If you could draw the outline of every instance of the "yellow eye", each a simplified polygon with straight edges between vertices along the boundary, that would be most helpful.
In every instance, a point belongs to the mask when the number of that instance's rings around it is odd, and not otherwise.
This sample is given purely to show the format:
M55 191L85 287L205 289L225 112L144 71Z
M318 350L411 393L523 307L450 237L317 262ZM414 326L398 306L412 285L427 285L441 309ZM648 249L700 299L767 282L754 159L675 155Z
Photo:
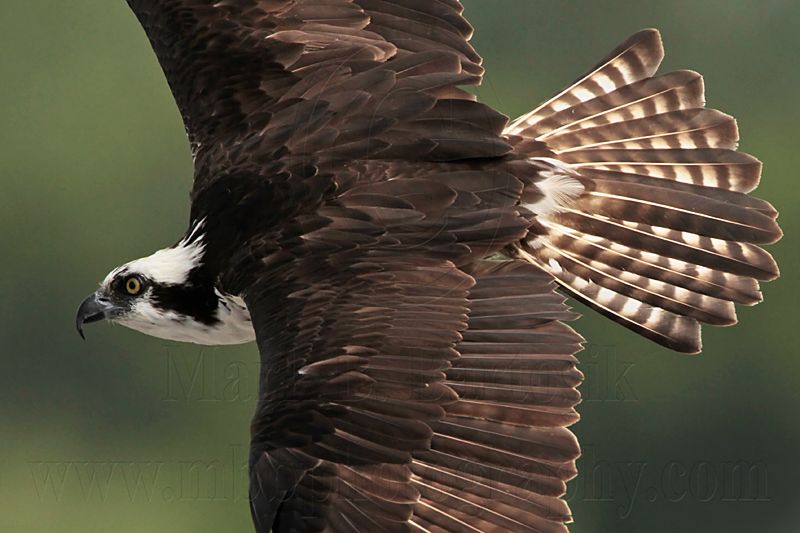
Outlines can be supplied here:
M132 276L127 279L125 283L125 288L127 293L131 295L137 295L141 291L142 285L141 281L138 277Z

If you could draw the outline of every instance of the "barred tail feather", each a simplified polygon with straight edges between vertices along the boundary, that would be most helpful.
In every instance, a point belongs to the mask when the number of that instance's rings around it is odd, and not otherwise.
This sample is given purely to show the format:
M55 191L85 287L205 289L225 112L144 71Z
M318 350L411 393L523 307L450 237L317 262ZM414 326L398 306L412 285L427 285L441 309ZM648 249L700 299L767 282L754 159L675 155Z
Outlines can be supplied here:
M508 127L507 132L514 135L522 135L525 130L535 129L543 131L549 127L537 128L539 124L558 115L565 110L579 108L582 103L613 92L620 88L653 76L663 59L664 53L660 36L656 30L643 30L630 38L614 50L602 61L566 89L531 112L519 118ZM575 122L568 119L564 122Z
M528 207L538 217L530 236L518 246L518 254L550 273L572 295L632 330L673 349L693 353L700 351L700 324L729 325L736 323L735 303L751 305L762 300L758 282L776 278L780 274L772 257L760 245L776 242L783 235L776 222L777 212L768 202L747 195L758 185L762 165L756 158L738 151L738 127L732 116L705 108L703 77L688 70L652 77L664 55L659 32L645 29L629 39L574 84L508 127L507 135L525 140L518 145L540 147L532 159L541 169L532 196L542 198Z

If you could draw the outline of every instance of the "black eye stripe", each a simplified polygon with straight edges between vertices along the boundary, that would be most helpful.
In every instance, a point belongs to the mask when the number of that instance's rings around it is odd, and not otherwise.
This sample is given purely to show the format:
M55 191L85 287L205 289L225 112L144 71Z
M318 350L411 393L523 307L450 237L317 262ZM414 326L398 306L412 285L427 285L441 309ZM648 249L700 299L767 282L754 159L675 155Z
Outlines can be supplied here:
M200 284L164 285L152 283L151 302L158 308L174 312L182 316L187 316L198 322L208 325L218 324L219 320L216 315L220 301L214 290L213 285Z

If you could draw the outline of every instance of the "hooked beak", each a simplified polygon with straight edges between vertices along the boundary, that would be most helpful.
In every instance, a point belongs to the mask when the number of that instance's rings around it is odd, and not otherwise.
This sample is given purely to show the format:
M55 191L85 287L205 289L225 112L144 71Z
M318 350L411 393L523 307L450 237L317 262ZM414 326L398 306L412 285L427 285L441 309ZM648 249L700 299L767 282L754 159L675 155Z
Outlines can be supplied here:
M95 292L85 299L81 304L77 312L76 319L76 328L80 336L85 340L83 329L84 324L95 322L103 319L112 318L116 313L117 309L111 302L100 296Z

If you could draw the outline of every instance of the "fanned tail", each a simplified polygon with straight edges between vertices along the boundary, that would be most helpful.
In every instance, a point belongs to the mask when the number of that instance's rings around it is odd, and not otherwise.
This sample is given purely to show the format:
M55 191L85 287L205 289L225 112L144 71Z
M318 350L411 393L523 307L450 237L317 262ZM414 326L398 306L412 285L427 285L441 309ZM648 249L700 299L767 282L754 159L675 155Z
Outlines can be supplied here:
M664 54L659 32L649 29L635 34L574 84L538 108L513 122L505 131L540 169L525 206L538 216L531 235L518 246L518 254L552 274L569 293L623 325L663 345L684 352L700 352L700 324L729 325L736 323L734 303L752 305L762 300L758 281L775 279L779 274L775 261L759 245L776 242L782 234L776 222L777 212L769 203L746 195L758 185L762 164L752 156L736 151L739 137L735 119L718 111L705 109L703 77L692 71L678 71L653 78Z

